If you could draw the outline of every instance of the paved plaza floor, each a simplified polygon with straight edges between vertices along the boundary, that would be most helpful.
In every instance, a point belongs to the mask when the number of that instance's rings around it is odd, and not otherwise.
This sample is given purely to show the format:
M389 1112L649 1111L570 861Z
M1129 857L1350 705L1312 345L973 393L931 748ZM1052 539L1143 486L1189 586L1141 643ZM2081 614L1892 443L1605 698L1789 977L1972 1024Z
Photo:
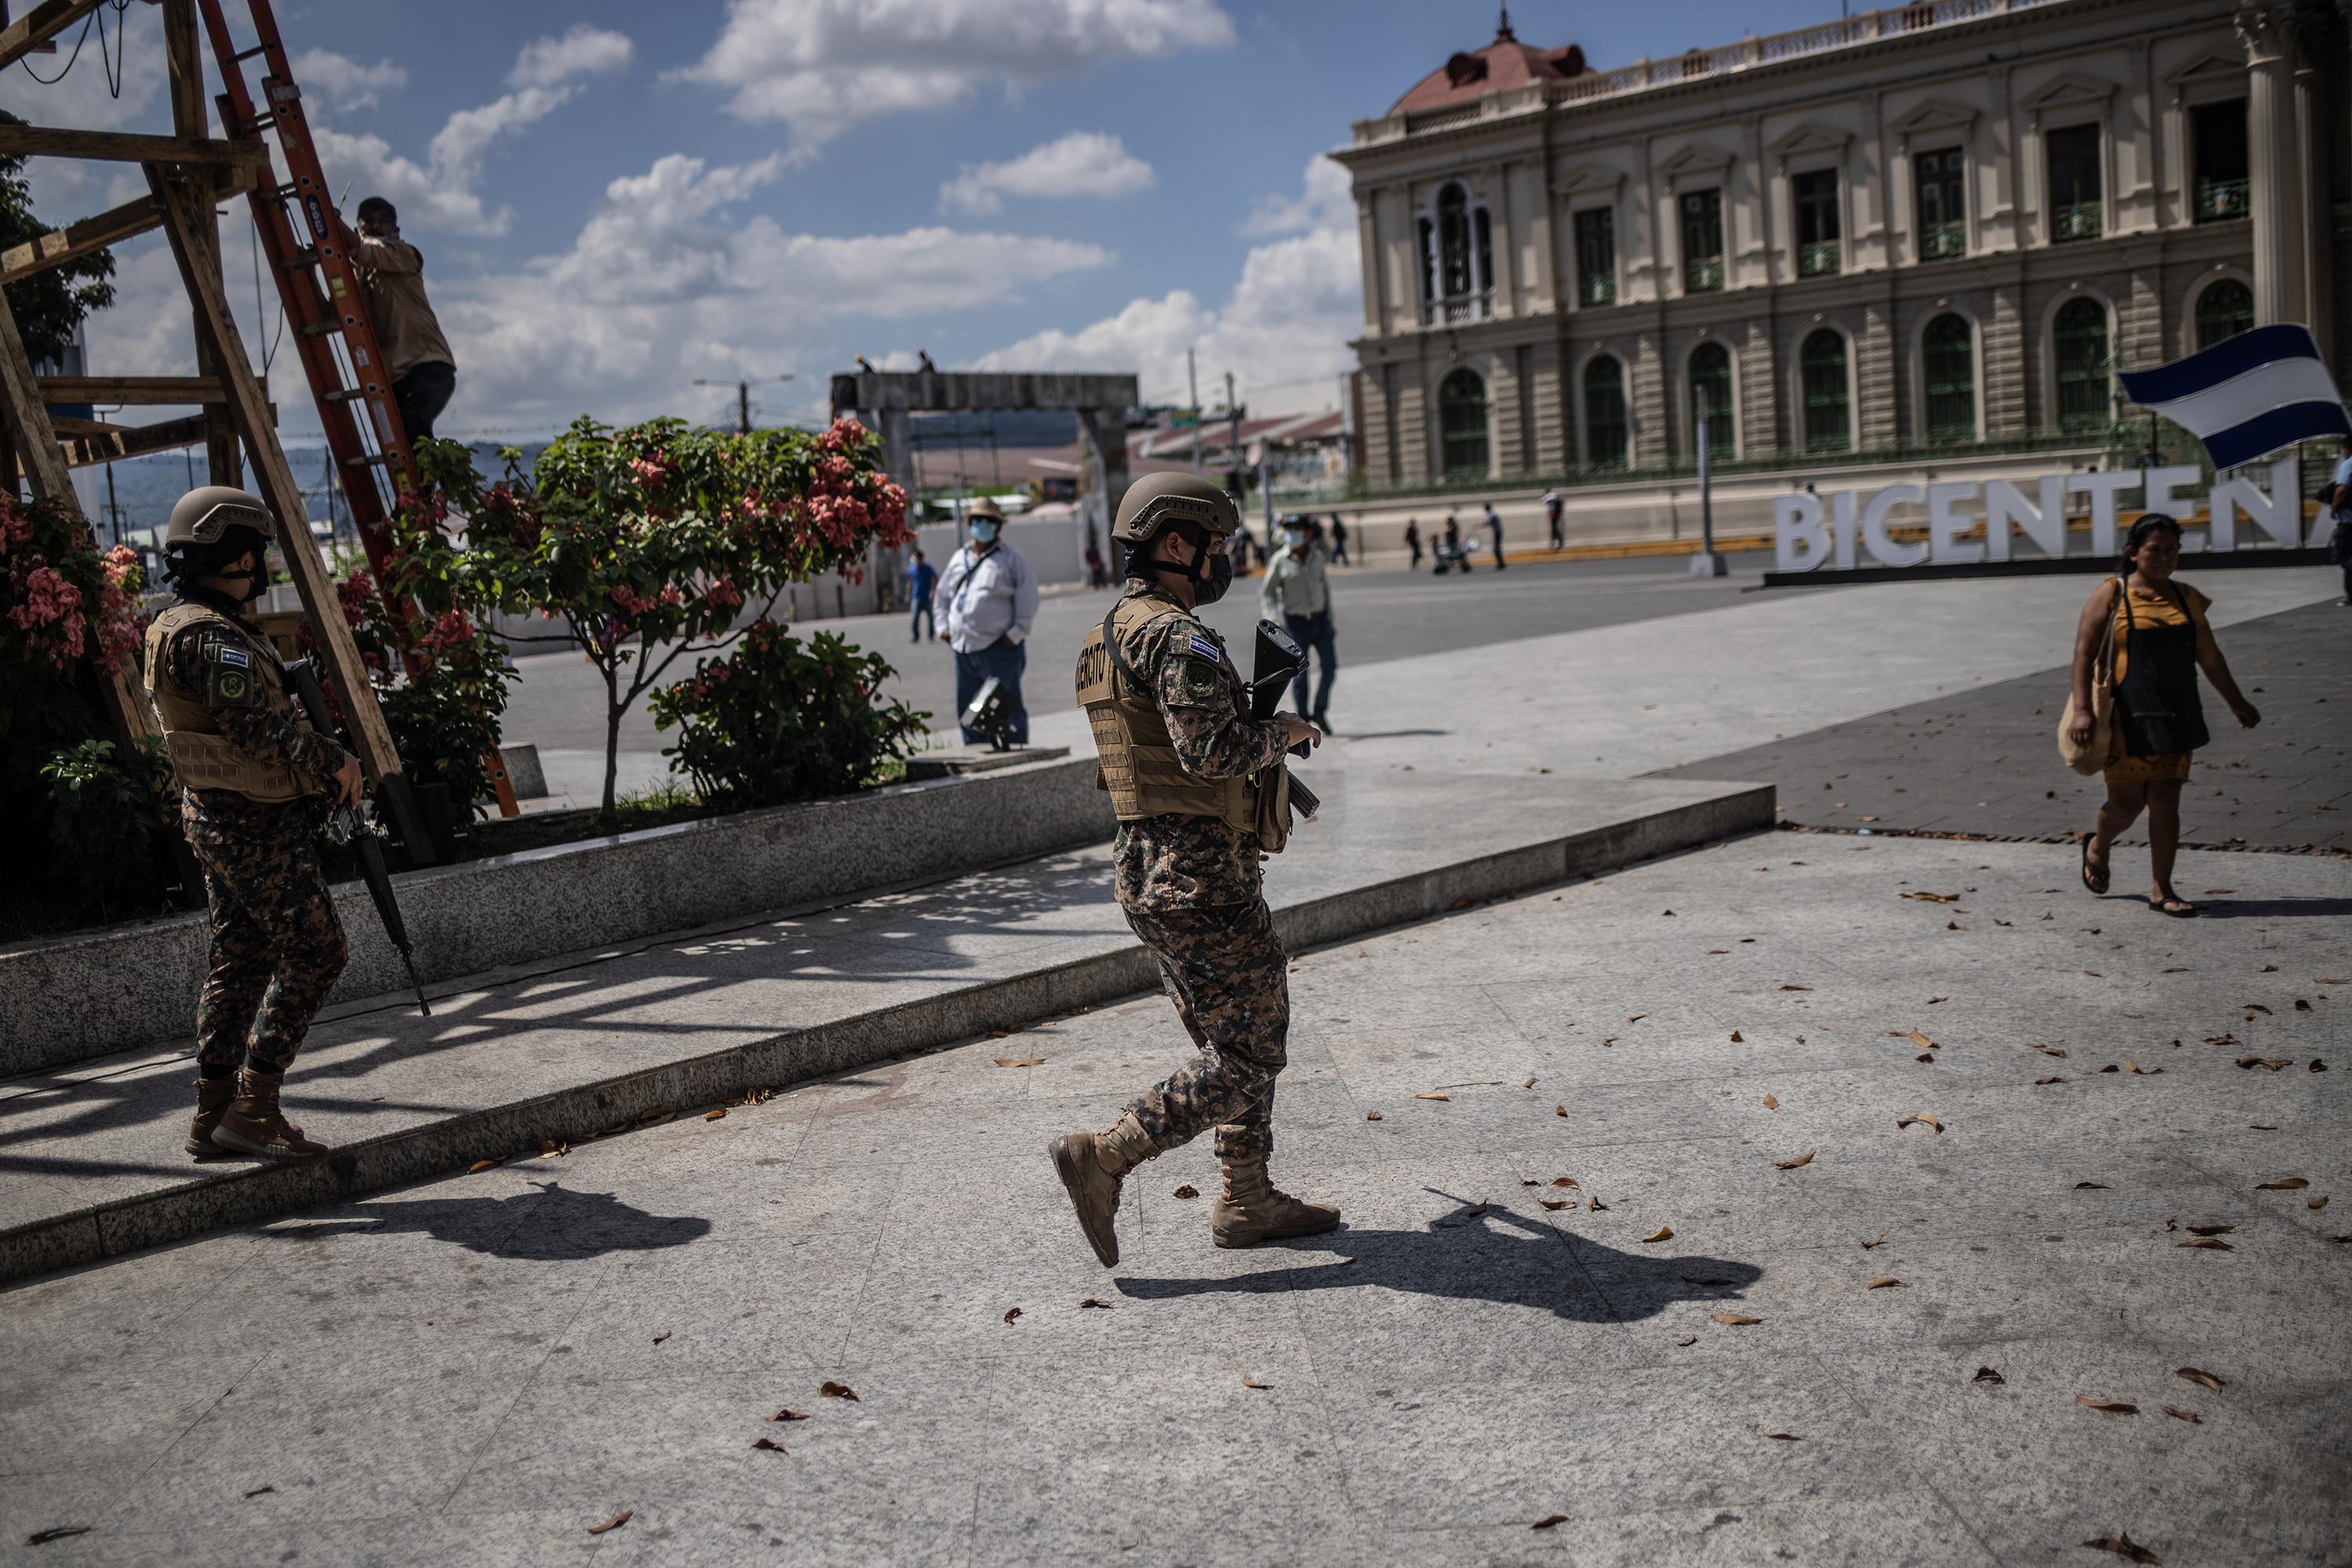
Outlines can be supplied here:
M49 1564L450 1563L2099 1563L2087 1541L2129 1537L2166 1564L2342 1563L2352 1537L2352 1278L2351 1149L2352 867L2312 856L2191 856L2185 888L2231 880L2193 923L2079 891L2064 847L1766 833L1302 955L1276 1118L1280 1179L1346 1208L1338 1235L1242 1253L1210 1245L1211 1152L1178 1150L1130 1179L1117 1270L1092 1261L1043 1152L1054 1132L1098 1125L1185 1048L1168 1003L1151 995L571 1149L64 1274L0 1293L0 1562Z

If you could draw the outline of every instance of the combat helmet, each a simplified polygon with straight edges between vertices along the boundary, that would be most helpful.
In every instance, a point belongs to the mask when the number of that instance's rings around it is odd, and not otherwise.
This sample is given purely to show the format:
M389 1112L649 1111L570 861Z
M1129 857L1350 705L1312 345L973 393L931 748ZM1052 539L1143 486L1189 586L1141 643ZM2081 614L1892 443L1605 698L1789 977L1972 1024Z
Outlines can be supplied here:
M165 528L163 543L166 551L193 545L209 547L219 543L229 530L239 526L256 531L265 541L276 537L275 522L265 503L257 496L235 487L214 485L190 490L175 504Z
M1115 542L1131 547L1146 545L1171 523L1191 522L1207 534L1221 537L1237 531L1241 524L1237 505L1223 488L1205 478L1179 471L1149 474L1128 488L1110 533Z

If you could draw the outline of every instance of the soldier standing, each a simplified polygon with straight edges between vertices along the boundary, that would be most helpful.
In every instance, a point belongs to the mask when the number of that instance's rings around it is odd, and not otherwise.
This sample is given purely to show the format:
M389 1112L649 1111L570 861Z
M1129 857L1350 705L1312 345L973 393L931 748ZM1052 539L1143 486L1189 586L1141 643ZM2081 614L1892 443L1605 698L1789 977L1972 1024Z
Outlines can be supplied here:
M1276 1077L1286 1063L1288 963L1263 897L1260 858L1286 841L1288 806L1283 752L1301 740L1319 744L1321 733L1297 714L1252 721L1246 687L1217 636L1192 612L1223 596L1233 574L1225 542L1241 525L1234 501L1213 483L1181 472L1147 476L1126 493L1112 534L1124 582L1120 597L1080 650L1077 700L1087 709L1118 823L1114 849L1117 898L1131 928L1158 961L1170 994L1199 1055L1131 1103L1106 1132L1072 1132L1049 1147L1088 1241L1106 1267L1118 1260L1114 1224L1124 1173L1213 1127L1223 1182L1212 1215L1216 1245L1230 1247L1328 1231L1339 1223L1337 1208L1298 1201L1272 1187L1267 1172Z
M280 1081L346 962L347 948L316 848L315 797L328 795L356 804L363 785L357 760L310 725L287 693L275 650L247 614L268 583L267 549L276 529L260 499L227 486L194 489L174 507L164 534L165 568L178 596L148 629L142 662L183 795L182 829L204 873L210 927L209 972L199 1000L197 1107L185 1150L200 1158L239 1152L282 1160L324 1153L279 1110Z

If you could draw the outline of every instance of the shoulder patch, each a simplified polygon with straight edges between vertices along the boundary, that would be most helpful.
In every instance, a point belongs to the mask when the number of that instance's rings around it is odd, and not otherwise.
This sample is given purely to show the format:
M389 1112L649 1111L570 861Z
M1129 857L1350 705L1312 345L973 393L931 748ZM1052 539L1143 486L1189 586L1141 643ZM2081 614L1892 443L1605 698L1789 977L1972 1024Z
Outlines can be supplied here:
M1198 634L1192 634L1188 637L1188 648L1193 654L1214 662L1222 658L1223 651L1214 642Z
M207 654L216 663L246 669L250 669L250 657L247 650L224 641L216 641L207 646Z
M1189 706L1213 706L1225 695L1225 683L1220 667L1189 656L1177 660L1174 673L1175 697Z

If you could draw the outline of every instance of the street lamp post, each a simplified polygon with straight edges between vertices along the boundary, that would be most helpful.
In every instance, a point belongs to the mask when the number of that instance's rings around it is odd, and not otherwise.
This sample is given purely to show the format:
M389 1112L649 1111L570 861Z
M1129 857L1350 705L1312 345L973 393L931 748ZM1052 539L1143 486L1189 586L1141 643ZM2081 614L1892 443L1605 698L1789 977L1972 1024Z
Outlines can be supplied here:
M731 386L737 391L738 433L747 435L751 432L750 393L752 385L787 382L795 378L791 373L772 376L732 380L696 378L692 384L698 386Z
M1694 390L1694 405L1702 534L1700 551L1691 563L1688 574L1696 577L1722 577L1727 575L1727 566L1722 556L1715 552L1712 531L1710 413L1704 390Z

